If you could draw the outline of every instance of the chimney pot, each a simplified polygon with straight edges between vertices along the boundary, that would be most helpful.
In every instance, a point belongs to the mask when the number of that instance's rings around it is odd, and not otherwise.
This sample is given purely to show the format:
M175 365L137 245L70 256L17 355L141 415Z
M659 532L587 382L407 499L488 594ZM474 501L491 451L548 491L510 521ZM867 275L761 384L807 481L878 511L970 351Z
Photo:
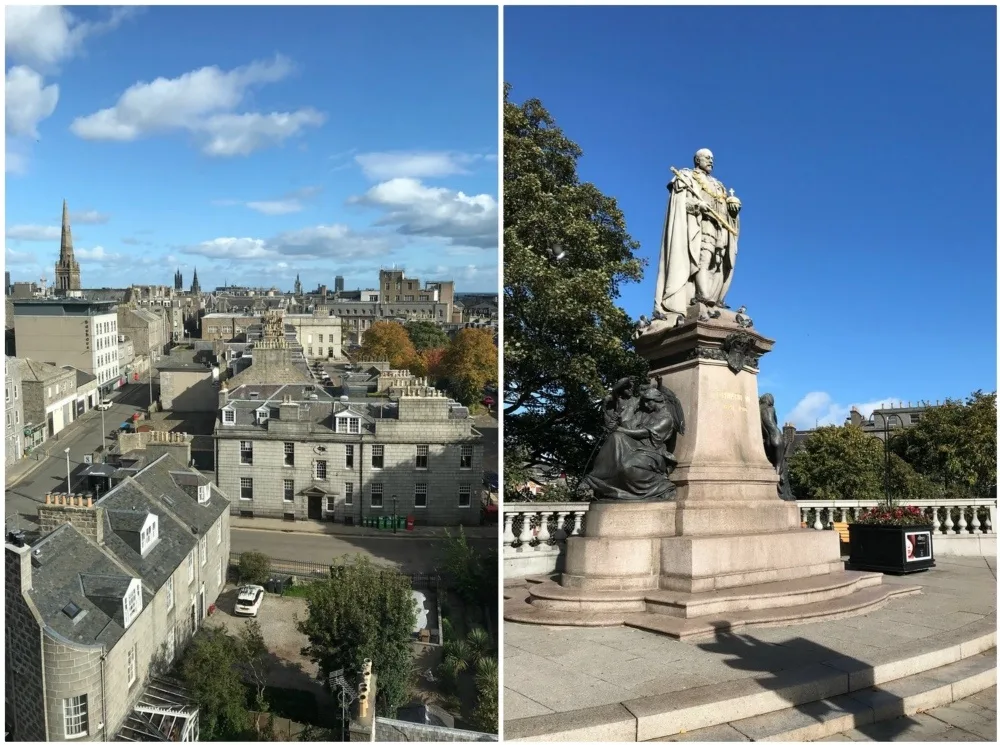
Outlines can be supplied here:
M52 496L51 493L46 493L44 501L44 504L47 505L51 504L51 500Z
M92 497L87 496L86 507L91 509L93 505L92 501L93 503Z

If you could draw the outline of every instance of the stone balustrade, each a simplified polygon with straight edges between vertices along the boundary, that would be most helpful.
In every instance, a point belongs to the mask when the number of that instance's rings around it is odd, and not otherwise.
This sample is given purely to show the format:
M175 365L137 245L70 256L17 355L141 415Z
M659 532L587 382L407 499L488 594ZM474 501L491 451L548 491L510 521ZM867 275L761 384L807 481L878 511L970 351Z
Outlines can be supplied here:
M505 580L562 571L567 537L584 534L589 503L583 502L538 503L510 503L503 506L503 551ZM996 555L996 499L969 499L899 500L899 506L916 506L922 509L934 527L936 553L944 555ZM879 506L879 500L839 500L797 500L802 522L816 530L833 529L833 522L852 522L864 509Z

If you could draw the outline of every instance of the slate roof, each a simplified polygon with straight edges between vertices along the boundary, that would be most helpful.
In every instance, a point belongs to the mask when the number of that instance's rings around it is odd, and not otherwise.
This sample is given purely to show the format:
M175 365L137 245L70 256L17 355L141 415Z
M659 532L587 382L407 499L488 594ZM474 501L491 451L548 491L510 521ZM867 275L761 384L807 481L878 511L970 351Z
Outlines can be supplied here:
M89 383L97 380L97 376L86 372L68 365L63 366L63 370L71 370L75 372L76 376L76 384L77 388L83 387Z
M28 594L47 626L60 635L76 643L113 645L124 633L124 609L121 601L132 577L126 568L82 534L68 522L35 543L32 550L32 588ZM73 619L63 610L74 603L80 611ZM144 593L144 605L152 598Z
M212 484L209 502L198 504L196 491L185 488L184 482L190 480L189 474L210 484L194 470L180 467L168 454L164 454L130 478L115 487L95 504L105 508L105 545L122 562L140 576L149 587L158 589L181 564L195 547L200 537L208 533L223 512L228 511L230 503L219 489ZM136 523L140 529L148 512L158 516L158 539L143 557L139 550L139 544L130 540ZM128 512L136 516L131 523L127 518Z
M16 359L21 371L22 381L31 381L46 382L64 376L68 370L48 363L26 358L13 358Z

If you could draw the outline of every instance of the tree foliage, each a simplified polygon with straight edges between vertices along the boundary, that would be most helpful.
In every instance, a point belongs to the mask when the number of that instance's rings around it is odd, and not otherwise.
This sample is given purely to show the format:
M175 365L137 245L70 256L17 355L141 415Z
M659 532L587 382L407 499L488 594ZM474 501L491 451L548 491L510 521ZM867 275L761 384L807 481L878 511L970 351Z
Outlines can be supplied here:
M377 676L376 709L380 716L394 716L395 710L409 700L412 671L410 645L412 630L416 620L416 609L409 578L394 569L376 565L365 556L356 556L352 562L342 561L332 566L330 578L314 584L308 597L308 617L298 623L298 629L309 638L309 646L303 651L319 665L323 678L333 670L344 669L346 677L357 687L364 660L370 658Z
M269 557L262 553L254 551L248 551L240 554L238 569L240 580L243 583L263 585L269 579L271 570L271 562Z
M498 732L498 692L499 684L498 663L496 657L483 657L476 662L475 679L477 696L476 707L473 717L473 723L477 730L483 732L494 733Z
M460 527L458 533L453 536L450 531L441 545L441 563L442 571L448 584L465 603L472 605L488 606L496 601L498 589L497 576L497 561L495 552L484 552L469 544L463 529Z
M420 354L424 367L424 374L433 381L437 381L446 377L446 372L444 364L445 355L448 350L445 348L434 348L424 350Z
M443 357L443 368L448 380L449 389L456 399L466 405L470 405L479 401L487 384L498 379L498 351L494 341L493 332L487 329L466 328L459 331L455 336Z
M397 323L383 321L374 323L364 334L362 345L358 353L359 358L366 360L387 360L393 369L406 369L416 356L416 350L404 326Z
M855 425L822 427L814 431L806 440L802 448L789 457L788 465L793 492L801 499L885 499L885 449L881 440L865 432ZM892 500L928 498L933 496L933 486L909 464L890 452L889 485Z
M234 667L239 666L243 660L238 640L221 629L203 629L194 638L185 652L178 669L183 682L199 707L200 734L202 740L239 741L245 739L245 735L250 727L251 719L246 705L247 689L239 676L233 674Z
M580 182L575 168L583 151L563 134L539 100L531 99L518 106L510 100L510 86L504 86L504 355L505 451L529 465L546 465L579 477L603 428L597 403L614 382L624 376L644 376L647 365L634 351L631 340L634 323L616 303L622 283L641 279L642 262L633 255L639 246L626 231L624 216L613 199L601 193L594 184ZM559 246L568 252L562 261L551 260L546 252Z
M438 325L428 321L410 321L405 325L405 329L416 350L421 351L438 348L444 348L448 346L450 341L447 335Z
M984 393L980 390L971 394L965 402L947 399L943 405L926 409L916 425L891 437L890 448L936 485L945 497L988 497L996 483L997 465L997 423L996 392Z

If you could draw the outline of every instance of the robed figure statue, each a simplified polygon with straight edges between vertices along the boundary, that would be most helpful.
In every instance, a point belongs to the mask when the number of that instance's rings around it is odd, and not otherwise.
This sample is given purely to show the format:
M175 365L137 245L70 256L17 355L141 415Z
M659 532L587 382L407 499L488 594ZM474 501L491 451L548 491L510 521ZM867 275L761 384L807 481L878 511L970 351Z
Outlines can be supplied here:
M591 490L597 499L628 501L670 500L676 498L676 488L668 477L678 463L673 455L677 435L684 432L683 410L675 394L662 386L658 378L656 386L641 386L637 401L632 395L632 380L624 379L616 384L604 402L604 415L608 435L597 454L590 472L581 482L581 489Z
M759 407L761 419L763 442L766 456L776 471L779 477L778 492L780 499L788 501L794 501L787 469L786 452L787 446L781 430L778 426L773 395L768 392L759 397Z
M675 176L667 186L670 193L662 238L661 252L653 317L673 325L686 315L690 305L700 301L710 307L726 307L725 298L731 284L738 248L740 202L731 189L728 195L722 183L712 176L714 157L709 150L703 149L695 153L693 169L671 169Z

